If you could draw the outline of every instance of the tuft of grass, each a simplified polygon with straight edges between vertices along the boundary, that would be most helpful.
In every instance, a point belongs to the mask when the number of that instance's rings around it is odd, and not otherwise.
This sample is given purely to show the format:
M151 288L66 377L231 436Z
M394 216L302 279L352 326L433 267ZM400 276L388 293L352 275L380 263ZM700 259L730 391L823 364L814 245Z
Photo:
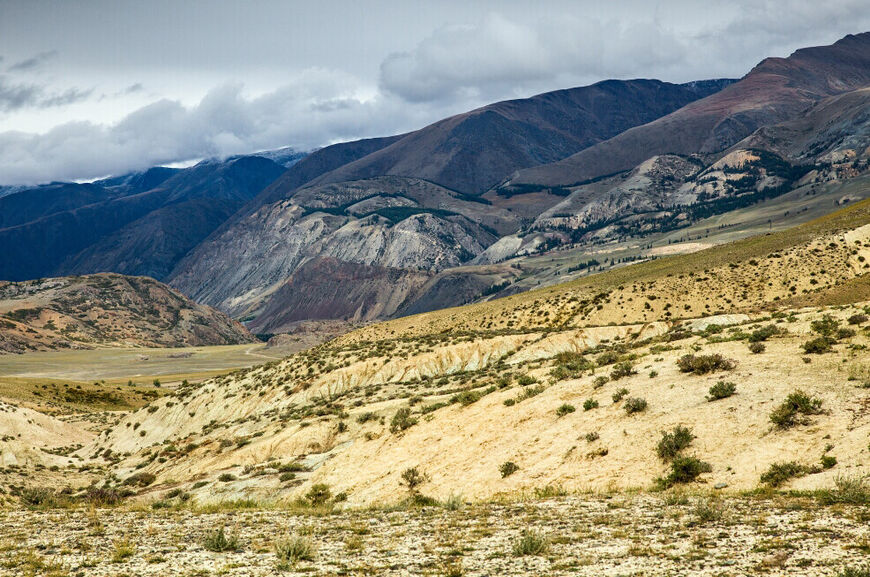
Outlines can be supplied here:
M313 561L316 554L315 548L311 541L304 537L298 535L294 535L281 539L275 543L275 553L278 560L278 564L277 568L280 570L287 570L301 561Z
M852 476L837 476L835 480L835 487L832 489L824 489L819 491L817 495L820 502L827 505L839 503L861 505L870 505L870 485L864 477Z
M527 555L538 556L545 555L549 549L549 544L548 539L536 531L527 529L522 532L520 537L514 542L512 550L514 556L529 556Z
M223 526L217 530L206 534L201 543L204 548L209 551L216 552L237 551L241 549L241 541L236 533L227 534Z
M122 563L134 555L136 551L135 545L127 539L123 539L114 541L111 560L112 563Z

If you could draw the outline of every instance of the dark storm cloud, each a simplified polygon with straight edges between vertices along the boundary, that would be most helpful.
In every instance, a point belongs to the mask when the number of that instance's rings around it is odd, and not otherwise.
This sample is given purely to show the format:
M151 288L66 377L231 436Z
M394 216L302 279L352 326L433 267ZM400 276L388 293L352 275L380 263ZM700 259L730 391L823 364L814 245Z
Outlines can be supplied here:
M319 4L263 0L252 4L228 0L127 2L97 0L79 3L10 0L0 4L0 49L17 75L0 76L0 122L18 120L17 132L0 132L0 184L94 177L173 161L246 152L290 145L302 150L340 140L408 131L447 115L497 100L590 83L606 78L652 77L678 82L715 77L740 77L766 56L786 56L798 47L831 43L846 34L870 29L866 0L811 1L807 0L669 1L624 0L620 2L499 0L445 0L435 3L337 0ZM34 131L26 126L35 111L58 110L75 101L79 117L57 115L57 123ZM75 86L98 86L98 97ZM105 111L118 111L108 120Z

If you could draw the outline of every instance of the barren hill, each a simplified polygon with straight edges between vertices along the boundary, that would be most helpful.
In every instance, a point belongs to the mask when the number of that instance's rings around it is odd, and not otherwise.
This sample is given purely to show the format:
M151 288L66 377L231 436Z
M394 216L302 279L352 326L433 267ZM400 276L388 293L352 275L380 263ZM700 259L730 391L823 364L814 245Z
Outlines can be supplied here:
M168 346L234 344L255 341L254 337L241 325L214 309L194 302L163 284L146 277L131 277L115 274L97 274L88 276L50 278L16 283L0 281L0 353L69 348L89 348L109 346Z

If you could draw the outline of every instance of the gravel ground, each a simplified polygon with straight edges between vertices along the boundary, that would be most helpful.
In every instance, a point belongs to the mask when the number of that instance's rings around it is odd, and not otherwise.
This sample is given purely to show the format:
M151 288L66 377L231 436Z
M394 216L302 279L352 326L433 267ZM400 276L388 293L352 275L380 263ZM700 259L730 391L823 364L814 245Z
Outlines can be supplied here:
M870 563L870 509L858 506L820 506L809 498L728 496L723 498L620 494L612 496L574 496L527 502L466 505L455 511L437 507L395 510L360 510L317 515L277 510L244 510L207 513L184 510L79 509L40 511L17 509L0 511L0 575L230 575L234 576L285 575L641 575L836 575L844 569ZM276 554L276 543L295 538L312 546L313 558L281 563ZM202 545L208 535L222 527L241 542L237 551L211 552ZM535 550L535 535L545 538L544 551L519 556L515 550L525 530L534 532L526 545Z

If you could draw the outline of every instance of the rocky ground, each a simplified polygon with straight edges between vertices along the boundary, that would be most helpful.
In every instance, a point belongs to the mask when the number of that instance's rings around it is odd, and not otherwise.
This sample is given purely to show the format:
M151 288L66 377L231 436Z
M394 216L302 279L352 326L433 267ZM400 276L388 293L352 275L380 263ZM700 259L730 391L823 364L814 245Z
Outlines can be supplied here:
M584 495L444 507L373 509L316 514L287 510L225 510L221 511L100 509L38 510L14 509L0 512L0 575L279 575L613 575L836 575L870 562L870 511L866 506L822 505L812 497L773 495L754 496L672 493ZM229 538L238 537L237 550L218 552L206 549L207 538L223 526ZM294 542L304 558L280 560L275 547Z

